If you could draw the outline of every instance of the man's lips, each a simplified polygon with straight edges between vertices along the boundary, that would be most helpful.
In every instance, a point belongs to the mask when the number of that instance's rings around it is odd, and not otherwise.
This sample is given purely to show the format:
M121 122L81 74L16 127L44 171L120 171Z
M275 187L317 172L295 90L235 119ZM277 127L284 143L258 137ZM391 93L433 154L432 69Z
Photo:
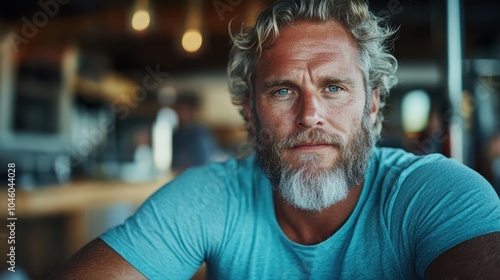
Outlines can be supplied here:
M322 149L327 148L332 146L332 145L325 143L299 143L301 144L294 145L292 149L301 150L311 150Z

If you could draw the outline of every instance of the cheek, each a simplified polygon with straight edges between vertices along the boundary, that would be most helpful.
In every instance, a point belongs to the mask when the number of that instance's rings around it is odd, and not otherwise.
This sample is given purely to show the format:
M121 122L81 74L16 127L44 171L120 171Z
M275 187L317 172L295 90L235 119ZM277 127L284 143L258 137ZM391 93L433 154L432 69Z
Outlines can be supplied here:
M279 121L282 117L283 112L277 108L269 105L265 100L257 99L255 104L256 106L255 110L260 121L262 126L265 127L270 127L274 126L276 122L280 122Z
M349 130L353 125L357 125L359 121L364 113L364 104L361 104L361 102L353 102L342 106L332 106L328 108L326 112L328 116L326 117L331 121L329 122L333 124L337 127L347 127Z
M259 127L256 128L259 130L264 130L257 133L262 132L269 137L275 140L280 139L292 133L293 127L293 123L289 123L290 117L286 112L277 112L277 110L269 108L269 109L264 107L256 110L257 114L259 118Z

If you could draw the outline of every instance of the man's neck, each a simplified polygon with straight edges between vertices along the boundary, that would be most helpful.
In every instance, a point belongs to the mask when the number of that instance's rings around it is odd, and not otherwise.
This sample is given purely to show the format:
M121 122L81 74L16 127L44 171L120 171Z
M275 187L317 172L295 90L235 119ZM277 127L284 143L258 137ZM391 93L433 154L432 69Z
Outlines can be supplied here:
M296 208L287 202L274 190L274 206L277 220L282 230L289 239L297 243L305 245L311 245L320 243L327 239L340 229L346 221L354 209L359 199L362 188L362 184L351 189L346 199L331 206L321 211L308 211Z

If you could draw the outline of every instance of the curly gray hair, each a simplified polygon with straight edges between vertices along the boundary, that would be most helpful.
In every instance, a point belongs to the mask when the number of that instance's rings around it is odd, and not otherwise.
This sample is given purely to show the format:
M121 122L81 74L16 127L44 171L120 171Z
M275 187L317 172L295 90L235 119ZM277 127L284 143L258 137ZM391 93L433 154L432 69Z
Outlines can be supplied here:
M276 4L262 11L257 18L255 26L242 29L239 33L230 35L233 43L228 64L229 90L234 104L240 106L240 112L244 119L249 122L242 106L248 102L253 106L252 95L253 75L255 68L264 48L274 42L279 35L280 28L292 25L295 21L303 20L324 22L338 19L349 31L359 46L359 66L362 71L367 95L367 107L370 102L373 90L378 90L380 94L379 112L374 126L376 134L380 135L383 118L382 110L390 90L398 82L395 74L397 67L397 60L388 51L388 41L396 31L386 25L383 19L377 17L368 9L368 5L363 0L278 0Z

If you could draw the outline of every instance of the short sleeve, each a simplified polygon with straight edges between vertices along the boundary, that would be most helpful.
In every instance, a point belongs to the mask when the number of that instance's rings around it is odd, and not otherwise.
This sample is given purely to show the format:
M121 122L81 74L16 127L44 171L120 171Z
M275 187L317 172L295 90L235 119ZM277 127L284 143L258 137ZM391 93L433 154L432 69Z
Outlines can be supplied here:
M206 167L192 169L185 172L170 183L164 186L145 202L134 215L126 220L123 224L109 230L99 237L133 266L149 279L189 279L195 273L206 257L218 244L224 221L221 219L224 215L226 203L224 201L227 194L224 185L215 173Z
M500 231L500 201L492 187L484 178L471 169L453 160L442 157L438 159L431 157L418 161L401 176L398 183L398 189L391 218L392 232L398 232L399 250L404 250L403 254L415 263L415 269L420 278L424 277L425 271L430 262L446 250L465 241L481 235Z

